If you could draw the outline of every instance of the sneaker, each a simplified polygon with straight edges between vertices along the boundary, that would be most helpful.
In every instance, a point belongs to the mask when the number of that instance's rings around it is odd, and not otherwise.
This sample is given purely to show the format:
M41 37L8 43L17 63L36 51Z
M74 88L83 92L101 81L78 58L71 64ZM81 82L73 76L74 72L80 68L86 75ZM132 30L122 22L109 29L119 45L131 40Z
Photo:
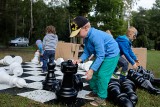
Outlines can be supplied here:
M85 95L85 98L90 99L92 99L95 100L93 99L99 96L93 92L89 92L91 93Z
M93 100L95 101L90 102L91 105L96 106L105 106L106 104L106 103L105 99L103 99L98 97Z
M123 76L127 76L127 72L123 72L122 70L121 75Z
M123 72L123 70L120 75L120 79L123 80L125 80L127 77L127 72Z
M113 73L111 78L114 79L119 79L120 78L119 75Z

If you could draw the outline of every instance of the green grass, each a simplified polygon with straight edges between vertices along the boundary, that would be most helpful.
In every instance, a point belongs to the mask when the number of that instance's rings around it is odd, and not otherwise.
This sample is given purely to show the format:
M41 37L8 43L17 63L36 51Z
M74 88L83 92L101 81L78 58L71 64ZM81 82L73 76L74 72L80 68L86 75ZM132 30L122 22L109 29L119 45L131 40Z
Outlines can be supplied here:
M19 96L16 96L8 94L1 93L0 96L0 107L60 107L60 105L48 105L31 100L30 99ZM137 89L136 92L138 96L138 102L136 106L137 107L160 107L160 96L158 96L150 94L146 91L142 89ZM148 70L152 70L155 76L155 77L160 78L160 62L159 57L160 59L160 51L147 51L147 68ZM0 52L0 59L1 59L6 55L18 55L22 57L24 62L29 61L34 57L34 52L37 50L34 48L29 48L25 49L24 48L20 49L6 49ZM108 104L104 107L118 107L109 102L106 103ZM83 106L86 107L93 107L88 104L87 104Z
M155 76L156 77L160 77L160 51L147 51L147 68L148 70L152 70L154 72Z

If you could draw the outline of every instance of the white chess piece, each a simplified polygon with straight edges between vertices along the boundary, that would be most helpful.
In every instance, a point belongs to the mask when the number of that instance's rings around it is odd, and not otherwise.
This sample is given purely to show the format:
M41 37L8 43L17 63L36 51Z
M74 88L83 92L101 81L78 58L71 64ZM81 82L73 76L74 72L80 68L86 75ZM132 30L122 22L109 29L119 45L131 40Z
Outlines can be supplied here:
M94 61L88 61L84 63L79 63L78 66L79 68L84 70L87 71L88 71L90 67L93 62Z
M13 58L12 57L7 55L8 56L6 56L2 59L0 60L0 64L6 65L10 65L13 61Z
M13 62L17 62L21 64L23 61L22 57L18 56L16 56L13 58Z
M12 62L14 63L10 64L9 69L9 74L14 74L14 76L21 76L23 73L23 69L20 63L18 62Z
M58 58L55 62L57 66L61 66L61 63L65 60L62 58Z
M0 68L0 83L3 84L7 84L11 86L15 86L20 88L27 87L27 83L26 82L23 78L19 78L14 76L11 76L7 74L5 69L4 68Z
M30 61L35 64L39 64L39 57L40 55L39 50L37 50L34 55L34 58Z

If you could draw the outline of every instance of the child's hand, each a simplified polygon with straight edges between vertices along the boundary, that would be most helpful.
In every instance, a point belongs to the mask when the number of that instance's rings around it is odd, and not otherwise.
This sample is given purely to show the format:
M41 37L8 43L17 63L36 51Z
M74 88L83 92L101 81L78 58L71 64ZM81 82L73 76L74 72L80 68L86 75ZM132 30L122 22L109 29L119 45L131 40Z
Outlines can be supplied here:
M73 62L72 60L73 64L78 64L83 60L79 59L77 60L73 60Z
M137 66L140 66L140 64L139 60L137 60L135 61Z
M87 71L85 75L86 75L86 80L88 80L92 79L93 73L94 71L91 69Z
M133 69L138 69L138 67L136 63L133 65Z

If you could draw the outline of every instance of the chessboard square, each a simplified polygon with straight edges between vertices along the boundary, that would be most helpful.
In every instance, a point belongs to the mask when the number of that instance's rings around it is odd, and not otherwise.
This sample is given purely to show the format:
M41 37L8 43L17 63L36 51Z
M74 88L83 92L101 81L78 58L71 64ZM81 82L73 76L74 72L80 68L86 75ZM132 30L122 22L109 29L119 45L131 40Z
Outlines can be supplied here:
M56 66L54 69L58 71L61 71L61 68Z
M26 83L32 83L36 81L30 80L25 79Z
M63 76L57 76L56 79L61 80L63 79Z
M24 88L26 87L21 88L15 87L10 87L12 88L3 89L5 90L0 90L0 93L5 93L13 95L17 95L17 94L31 91L35 90L36 89L28 88Z
M23 78L25 77L34 76L25 72L19 77Z
M37 71L41 71L43 69L41 68L35 68L29 67L31 68L23 68L24 70L28 70Z
M29 88L33 88L36 89L41 90L43 86L42 87L42 82L31 82L33 83L28 83L27 87Z
M40 67L40 64L36 64L31 62L25 62L21 64L24 65L39 65Z
M25 72L26 74L30 74L36 76L41 75L39 74L44 74L40 71L28 71L30 72Z
M78 69L78 72L85 72L85 70L83 69Z
M24 68L33 67L37 67L38 68L42 66L39 64L27 63L22 63L22 65Z
M18 94L20 96L26 97L33 100L43 103L51 100L56 98L56 97L55 93L49 91L43 90L34 90L36 91L32 91Z
M78 71L77 74L84 75L87 73L83 71Z
M5 84L0 84L0 90L4 90L5 89L13 87L12 86Z
M37 65L22 65L23 68L43 68L41 66Z
M36 82L37 82L41 81L45 79L45 76L30 76L28 77L23 78L25 79L32 80Z

